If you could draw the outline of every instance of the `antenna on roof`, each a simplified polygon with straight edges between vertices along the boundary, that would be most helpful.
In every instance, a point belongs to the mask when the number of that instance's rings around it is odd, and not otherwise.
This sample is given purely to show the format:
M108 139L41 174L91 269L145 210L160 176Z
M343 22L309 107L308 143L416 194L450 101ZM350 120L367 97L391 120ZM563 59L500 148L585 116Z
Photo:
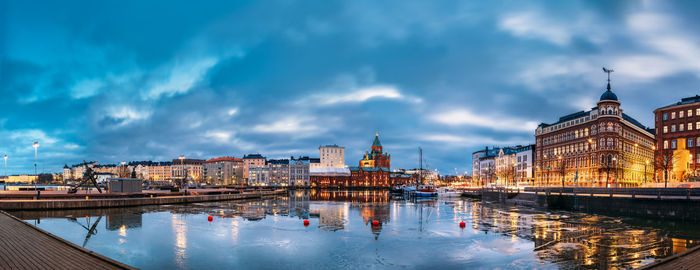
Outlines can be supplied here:
M609 91L611 90L610 83L610 73L614 72L614 70L612 69L608 69L604 67L602 68L603 72L607 73L607 90Z

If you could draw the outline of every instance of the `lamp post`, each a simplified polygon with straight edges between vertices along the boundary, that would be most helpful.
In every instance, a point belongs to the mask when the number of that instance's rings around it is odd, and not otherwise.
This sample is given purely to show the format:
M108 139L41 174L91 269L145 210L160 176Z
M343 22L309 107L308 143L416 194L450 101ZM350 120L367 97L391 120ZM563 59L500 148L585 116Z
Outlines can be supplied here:
M6 189L7 185L7 179L8 181L7 176L8 176L7 173L7 159L8 157L5 153L4 158L4 170L5 180L5 184L3 185L4 189L4 190L8 190Z
M33 142L33 146L35 150L35 161L34 165L35 169L35 178L36 176L34 183L35 190L37 191L37 199L40 199L40 192L37 187L38 177L37 161L38 159L38 149L39 145L38 141Z
M690 170L690 164L692 163L693 155L691 154L689 154L689 160L687 166L687 170Z
M644 182L646 185L647 179L647 167L649 163L649 162L648 158L645 162L645 167L644 165L645 170L644 177Z
M185 171L184 162L185 157L186 156L182 155L177 159L180 159L181 163L182 170L184 175L183 176L181 185L185 183L187 175ZM185 184L185 188L187 185Z
M562 176L562 188L564 188L565 184L565 166L564 161L563 161L561 156L558 156L559 163Z

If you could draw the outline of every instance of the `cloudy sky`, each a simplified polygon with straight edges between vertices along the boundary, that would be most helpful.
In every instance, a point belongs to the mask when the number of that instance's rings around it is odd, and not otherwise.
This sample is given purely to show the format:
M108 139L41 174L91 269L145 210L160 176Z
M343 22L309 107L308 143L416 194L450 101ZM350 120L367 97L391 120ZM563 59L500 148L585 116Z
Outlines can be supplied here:
M549 1L525 3L521 1L124 1L9 1L0 1L0 153L7 153L9 174L33 173L33 141L39 141L39 171L51 172L86 159L113 164L123 160L168 160L181 155L200 159L258 152L271 158L305 155L318 156L318 145L337 144L347 147L346 164L355 166L378 130L395 168L417 167L419 145L430 168L448 174L470 168L470 153L485 146L533 143L536 123L557 121L558 116L593 107L606 85L602 66L613 68L613 88L621 100L623 109L646 125L652 125L652 110L700 92L700 26L696 17L700 6L695 1Z

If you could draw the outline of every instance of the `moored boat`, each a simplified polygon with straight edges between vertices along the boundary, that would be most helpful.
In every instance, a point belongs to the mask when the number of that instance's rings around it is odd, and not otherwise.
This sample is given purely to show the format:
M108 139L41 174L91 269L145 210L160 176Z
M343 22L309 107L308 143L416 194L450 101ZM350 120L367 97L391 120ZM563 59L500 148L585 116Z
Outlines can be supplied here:
M453 188L445 187L443 187L438 189L438 196L443 197L458 197L462 195L462 192L459 191Z
M425 197L429 197L438 196L438 192L437 191L433 186L429 185L421 185L417 187L416 186L415 196Z

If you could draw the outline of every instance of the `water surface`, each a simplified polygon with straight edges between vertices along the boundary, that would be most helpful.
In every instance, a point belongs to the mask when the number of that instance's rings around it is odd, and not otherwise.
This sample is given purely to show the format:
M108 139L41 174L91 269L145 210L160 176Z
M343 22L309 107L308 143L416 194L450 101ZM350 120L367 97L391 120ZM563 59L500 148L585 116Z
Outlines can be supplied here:
M522 207L507 207L460 198L416 201L393 198L384 191L346 192L311 191L292 191L290 195L261 200L87 210L75 210L36 212L12 212L17 216L41 228L77 244L119 261L144 269L342 269L456 269L475 268L479 269L632 268L683 251L696 244L700 236L693 224L635 219L566 212L554 212ZM458 228L462 220L468 225L463 229ZM303 226L303 219L311 221L308 227ZM210 214L214 218L211 223L207 219Z

